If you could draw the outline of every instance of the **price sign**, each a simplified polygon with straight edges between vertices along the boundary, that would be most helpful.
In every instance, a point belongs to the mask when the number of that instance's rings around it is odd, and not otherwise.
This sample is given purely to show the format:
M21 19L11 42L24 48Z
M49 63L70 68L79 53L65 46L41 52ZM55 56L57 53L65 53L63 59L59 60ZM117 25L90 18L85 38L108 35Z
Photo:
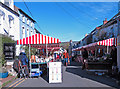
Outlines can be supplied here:
M62 83L62 72L61 69L62 71L61 66L61 62L49 62L49 83Z

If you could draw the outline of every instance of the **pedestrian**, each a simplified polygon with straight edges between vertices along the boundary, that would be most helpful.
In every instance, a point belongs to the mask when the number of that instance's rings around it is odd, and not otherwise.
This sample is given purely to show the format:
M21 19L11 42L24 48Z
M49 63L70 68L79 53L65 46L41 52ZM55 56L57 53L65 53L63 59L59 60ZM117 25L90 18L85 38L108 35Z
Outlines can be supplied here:
M114 75L117 71L117 47L116 49L115 45L113 45L112 48L110 55L112 59L112 67L113 73Z
M63 52L64 63L67 67L68 63L70 63L69 58L68 50L65 50L64 54Z
M85 67L85 61L88 57L88 50L87 52L86 48L82 49L85 51L82 52L83 62L82 71Z
M21 51L19 55L19 59L21 63L21 67L26 70L25 71L26 76L24 76L28 78L29 76L29 72L28 67L29 61L26 55L25 50L21 50Z

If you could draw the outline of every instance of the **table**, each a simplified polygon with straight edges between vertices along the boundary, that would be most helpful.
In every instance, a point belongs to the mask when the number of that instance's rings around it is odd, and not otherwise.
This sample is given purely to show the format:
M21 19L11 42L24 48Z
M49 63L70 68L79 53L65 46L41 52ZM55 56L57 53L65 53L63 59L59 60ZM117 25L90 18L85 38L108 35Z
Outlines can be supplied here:
M87 71L100 71L107 72L112 69L112 64L111 63L103 62L85 62L85 67Z

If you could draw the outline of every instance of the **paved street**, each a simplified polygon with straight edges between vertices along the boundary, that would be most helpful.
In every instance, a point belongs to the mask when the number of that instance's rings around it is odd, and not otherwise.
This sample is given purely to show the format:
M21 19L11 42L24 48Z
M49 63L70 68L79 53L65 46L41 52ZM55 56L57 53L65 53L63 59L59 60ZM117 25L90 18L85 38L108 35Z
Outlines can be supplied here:
M72 65L67 67L67 68L63 66L63 83L59 84L49 84L47 81L47 79L45 75L43 78L41 76L38 80L38 78L28 79L24 80L26 79L18 79L12 83L6 86L9 87L9 86L12 87L111 87L118 88L117 84L114 82L116 81L108 77L102 76L96 76L92 74L87 73L85 70L81 70L81 66L77 63L72 63ZM17 84L14 84L15 83Z

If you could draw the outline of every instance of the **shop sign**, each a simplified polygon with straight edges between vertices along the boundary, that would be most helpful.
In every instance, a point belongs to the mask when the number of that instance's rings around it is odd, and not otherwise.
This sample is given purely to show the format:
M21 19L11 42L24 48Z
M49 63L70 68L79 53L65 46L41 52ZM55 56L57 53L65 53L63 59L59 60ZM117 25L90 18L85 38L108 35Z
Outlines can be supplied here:
M11 60L15 58L15 43L4 43L3 46L3 52L5 56L5 60Z

